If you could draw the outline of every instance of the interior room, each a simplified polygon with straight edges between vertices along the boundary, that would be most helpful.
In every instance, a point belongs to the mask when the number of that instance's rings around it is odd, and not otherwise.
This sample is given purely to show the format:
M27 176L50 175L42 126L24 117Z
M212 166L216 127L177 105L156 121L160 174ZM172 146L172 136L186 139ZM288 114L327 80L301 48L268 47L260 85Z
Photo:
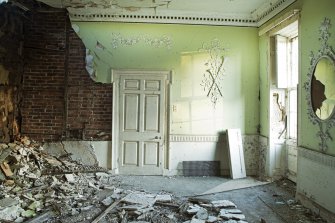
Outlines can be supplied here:
M0 188L0 222L231 222L335 222L335 141L335 24L335 1L331 0L120 0L0 0Z

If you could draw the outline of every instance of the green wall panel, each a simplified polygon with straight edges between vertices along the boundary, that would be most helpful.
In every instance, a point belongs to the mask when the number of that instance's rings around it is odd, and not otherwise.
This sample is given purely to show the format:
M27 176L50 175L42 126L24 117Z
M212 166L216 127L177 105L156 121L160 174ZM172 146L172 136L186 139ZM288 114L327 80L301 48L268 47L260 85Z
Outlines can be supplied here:
M304 0L301 15L300 31L301 65L301 83L306 82L308 70L310 65L310 59L309 57L312 50L315 54L320 49L321 45L320 41L318 40L319 36L319 28L325 17L330 18L332 26L330 27L331 36L328 43L335 49L335 16L334 12L335 6L335 1L331 0L314 1L312 0ZM311 123L306 112L307 110L307 104L305 100L306 92L303 88L301 91L301 102L300 109L301 107L300 137L300 144L305 147L315 150L319 150L319 139L316 135L318 130L318 126ZM328 141L328 154L335 155L335 141ZM330 133L335 140L335 129L333 128Z
M173 71L173 82L171 86L171 133L180 134L215 134L228 128L240 128L244 134L257 134L257 128L259 124L259 61L258 28L188 25L120 23L106 22L72 22L93 58L96 75L95 80L99 82L110 83L111 69L132 69L169 70ZM214 109L206 90L201 85L208 68L206 64L210 57L207 51L201 50L203 46L224 48L222 53L225 57L224 66L224 76L219 84L222 90L223 98L220 98Z

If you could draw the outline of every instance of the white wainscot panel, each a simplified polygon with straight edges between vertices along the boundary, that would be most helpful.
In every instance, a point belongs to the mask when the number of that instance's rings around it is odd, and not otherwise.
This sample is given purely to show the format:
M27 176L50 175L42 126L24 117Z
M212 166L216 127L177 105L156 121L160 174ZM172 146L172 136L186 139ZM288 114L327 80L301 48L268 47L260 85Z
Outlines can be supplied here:
M304 198L309 199L310 203L316 203L330 212L335 213L335 198L334 194L335 182L335 157L324 154L306 149L302 148L299 148L298 153L297 193L297 195L302 201L304 205ZM322 216L323 210L318 207L314 207L319 212Z

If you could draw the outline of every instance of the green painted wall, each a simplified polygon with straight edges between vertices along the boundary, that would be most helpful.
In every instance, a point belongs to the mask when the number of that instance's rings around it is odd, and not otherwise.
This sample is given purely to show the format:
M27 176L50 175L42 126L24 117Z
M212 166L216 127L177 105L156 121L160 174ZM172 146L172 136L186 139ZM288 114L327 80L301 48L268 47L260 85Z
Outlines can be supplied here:
M148 69L173 70L173 81L171 87L171 127L170 132L176 134L215 134L228 128L240 128L244 134L257 134L257 127L259 123L259 103L258 99L259 89L259 60L258 29L253 28L185 25L155 24L142 24L94 22L74 22L73 25L94 59L94 66L96 70L96 81L110 83L110 77L111 69ZM220 86L224 97L219 99L214 109L210 99L201 84L208 68L206 64L210 58L208 51L200 49L204 46L211 48L225 48L218 54L226 56L223 67L225 71Z
M260 134L264 136L269 136L269 88L270 90L269 81L269 60L269 39L267 35L264 35L259 38L259 42L260 54L259 53L260 61L260 78L259 76L260 85Z
M308 70L310 65L309 60L310 53L312 50L315 54L319 50L321 45L318 40L319 36L319 28L325 17L330 18L332 25L330 29L331 35L329 40L329 44L335 49L335 15L334 11L335 7L335 0L326 0L318 1L308 0L304 0L301 15L300 30L301 68L301 83L306 82ZM319 141L316 136L317 130L318 132L318 127L310 122L306 113L307 105L305 102L306 91L302 90L301 95L302 100L300 108L301 108L300 139L299 141L302 146L316 150L319 150ZM329 149L327 152L328 154L335 155L335 141L330 141L328 144ZM333 128L330 133L335 140L335 128Z
M310 64L310 51L317 53L321 45L318 39L319 37L319 28L325 17L327 17L331 19L332 26L330 31L331 33L331 37L328 43L335 49L335 15L334 11L335 7L335 0L323 0L319 1L311 0L299 0L266 24L263 27L270 23L290 10L295 9L300 9L299 30L299 46L300 66L299 79L300 77L298 115L298 141L299 145L308 148L319 151L319 143L320 141L316 134L318 130L318 126L311 123L308 117L307 112L306 92L303 87L303 83L307 82L307 75ZM269 38L266 33L259 38L260 56L260 82L261 98L266 100L261 100L260 111L260 116L261 134L269 137L269 126L268 113L269 101L268 70ZM329 149L327 153L335 156L335 141L328 142ZM335 130L334 128L330 131L331 135L335 140Z

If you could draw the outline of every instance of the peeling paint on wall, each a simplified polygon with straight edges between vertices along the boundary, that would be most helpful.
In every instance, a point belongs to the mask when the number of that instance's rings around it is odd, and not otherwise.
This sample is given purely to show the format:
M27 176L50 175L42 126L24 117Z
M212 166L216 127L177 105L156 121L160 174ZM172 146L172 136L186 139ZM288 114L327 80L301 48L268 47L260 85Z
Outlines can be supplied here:
M89 49L86 49L86 59L85 57L86 67L85 65L86 70L89 74L90 77L94 80L96 77L96 70L94 68L94 60L93 62L94 58L92 54L91 54Z
M265 180L266 172L266 160L268 148L268 138L267 138L263 136L259 136L259 162L258 175L260 180Z
M244 136L243 137L243 142L245 161L245 165L247 172L248 170L248 175L256 175L258 174L259 158L259 139L258 135L246 135Z
M72 28L75 32L76 33L78 34L80 30L80 27L76 24L72 24L72 26L71 24Z

